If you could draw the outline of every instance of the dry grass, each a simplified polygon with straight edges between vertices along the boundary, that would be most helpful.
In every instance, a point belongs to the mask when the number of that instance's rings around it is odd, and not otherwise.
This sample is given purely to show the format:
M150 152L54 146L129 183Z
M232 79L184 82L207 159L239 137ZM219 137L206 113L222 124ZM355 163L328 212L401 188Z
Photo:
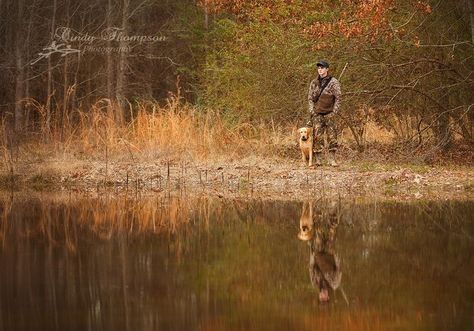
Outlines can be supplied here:
M275 155L275 151L281 151L290 146L294 146L296 141L296 125L289 130L271 123L228 125L218 113L208 109L200 109L185 103L181 103L178 97L171 97L164 107L150 101L141 101L129 106L129 114L127 121L117 119L117 109L106 99L100 100L87 111L76 110L63 120L61 127L55 122L50 131L46 128L41 104L34 103L40 116L39 127L44 145L51 151L71 154L96 155L112 157L127 155L135 159L141 156L204 159L226 156L235 158L251 153L266 156ZM32 150L42 149L41 142L34 140Z
M60 167L71 166L75 160L81 162L96 159L107 162L116 160L137 163L144 160L159 160L219 162L272 158L299 159L297 129L301 123L282 123L268 122L231 124L226 122L225 117L213 110L198 108L182 101L179 96L170 96L165 105L161 105L154 101L144 100L129 103L126 110L120 110L107 99L101 99L88 109L78 109L69 111L63 118L53 118L48 129L43 105L33 100L26 100L30 107L36 110L36 128L29 128L28 138L16 139L7 138L15 135L5 133L0 142L0 163L4 172L9 172L21 162L38 165L44 163L44 172L47 173L50 169L57 170L53 163L59 159L64 164ZM413 148L402 143L391 133L371 121L367 121L364 126L362 141L365 146L365 152L361 154L349 129L344 129L341 136L340 157L346 161L369 160L391 160L396 163L423 162L426 158L421 147L415 156ZM468 149L459 159L471 160L463 155L471 155ZM7 132L6 125L2 122L2 131Z

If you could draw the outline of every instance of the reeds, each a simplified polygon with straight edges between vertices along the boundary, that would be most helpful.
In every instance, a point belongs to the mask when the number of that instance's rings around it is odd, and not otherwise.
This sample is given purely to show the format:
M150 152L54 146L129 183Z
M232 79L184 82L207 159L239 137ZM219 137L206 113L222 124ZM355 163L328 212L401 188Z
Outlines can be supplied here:
M139 100L128 104L128 109L119 109L117 105L106 99L99 100L88 109L77 109L66 114L60 119L55 119L50 128L46 127L42 105L33 101L28 102L38 111L36 130L41 132L42 140L34 143L44 144L61 152L73 154L78 152L88 155L99 155L107 157L126 156L135 161L139 156L181 159L187 158L204 159L212 157L229 156L234 157L250 153L273 155L272 146L280 150L284 144L294 146L296 141L295 130L288 132L288 123L284 128L272 122L268 123L252 124L248 123L236 124L227 123L224 117L216 111L196 107L180 101L179 97L171 96L164 105L148 100ZM117 120L117 113L121 113L126 120Z
M179 94L170 96L164 104L151 100L139 99L127 103L126 109L122 109L110 99L100 99L88 108L70 109L60 116L61 105L57 105L49 127L47 126L44 106L35 100L30 99L22 101L37 113L28 117L35 120L28 125L26 136L33 138L28 141L23 140L21 144L31 144L29 149L49 154L56 153L97 157L108 162L109 158L127 159L136 162L142 158L164 159L177 161L182 160L237 159L244 157L260 157L287 156L298 157L297 144L297 128L307 121L280 122L270 121L236 123L218 111L195 106L183 101ZM369 136L364 138L369 142L379 142L385 144L392 144L394 139L389 132L370 122ZM347 147L355 144L347 127L341 134L341 143ZM4 164L8 158L3 157Z

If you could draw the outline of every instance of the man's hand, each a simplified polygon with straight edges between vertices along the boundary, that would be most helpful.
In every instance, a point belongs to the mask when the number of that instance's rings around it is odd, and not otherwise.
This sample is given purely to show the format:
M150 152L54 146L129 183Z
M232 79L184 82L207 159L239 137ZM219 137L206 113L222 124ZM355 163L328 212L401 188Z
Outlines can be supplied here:
M313 111L310 111L310 117L306 124L307 127L312 127L313 125L313 121L315 114Z

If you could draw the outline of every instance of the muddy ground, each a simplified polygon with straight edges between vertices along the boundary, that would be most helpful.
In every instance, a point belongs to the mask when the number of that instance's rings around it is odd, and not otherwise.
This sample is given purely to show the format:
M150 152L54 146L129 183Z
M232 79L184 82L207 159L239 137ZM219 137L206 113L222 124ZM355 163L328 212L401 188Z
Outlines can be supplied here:
M200 194L230 198L251 198L297 200L324 197L343 197L347 198L405 200L474 199L474 175L473 167L401 165L389 165L375 162L352 162L341 160L339 167L322 166L311 170L299 160L275 158L260 159L254 157L232 161L192 162L165 160L111 160L106 162L97 160L82 160L52 159L40 162L22 162L9 169L2 169L1 185L2 189L48 191L70 190L91 193L105 191L150 194L157 192L169 191L173 193Z

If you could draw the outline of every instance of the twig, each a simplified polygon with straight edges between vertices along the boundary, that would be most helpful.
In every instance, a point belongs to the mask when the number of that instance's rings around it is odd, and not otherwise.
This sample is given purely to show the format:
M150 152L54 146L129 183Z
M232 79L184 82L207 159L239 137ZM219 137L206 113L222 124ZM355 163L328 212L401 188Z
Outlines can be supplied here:
M341 78L345 71L348 65L347 61L346 63L338 78L338 79L340 82Z

